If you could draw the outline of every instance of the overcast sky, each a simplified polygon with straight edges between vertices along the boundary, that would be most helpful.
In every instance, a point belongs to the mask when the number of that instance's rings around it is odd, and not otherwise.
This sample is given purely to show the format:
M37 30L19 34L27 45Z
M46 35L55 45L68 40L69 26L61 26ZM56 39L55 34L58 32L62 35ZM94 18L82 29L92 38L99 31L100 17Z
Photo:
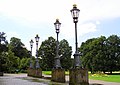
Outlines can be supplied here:
M77 6L80 10L78 26L78 43L79 47L82 41L83 42L90 38L99 37L102 35L107 37L113 34L115 34L119 36L120 30L120 0L0 0L0 32L5 32L7 37L8 42L9 41L11 37L15 37L20 38L23 43L24 43L28 50L30 50L29 40L33 39L35 43L35 41L34 37L35 37L37 33L40 37L40 41L39 45L42 44L40 43L52 35L55 39L56 37L54 23L56 19L57 17L61 23L60 33L59 36L59 40L66 39L73 48L73 52L74 54L75 42L74 25L72 17L70 11L73 7L73 4L77 4ZM36 47L34 42L34 49Z

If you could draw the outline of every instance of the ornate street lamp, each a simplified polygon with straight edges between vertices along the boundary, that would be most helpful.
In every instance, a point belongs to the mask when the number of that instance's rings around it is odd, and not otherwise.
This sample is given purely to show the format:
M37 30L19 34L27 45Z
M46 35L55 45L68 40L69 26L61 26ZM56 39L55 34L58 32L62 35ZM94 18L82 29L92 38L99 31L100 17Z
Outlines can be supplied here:
M60 24L59 19L56 19L56 22L54 23L57 35L56 47L56 51L55 64L54 68L62 68L60 62L59 53L58 55L59 49L58 43L59 45L58 39L58 35L60 31L61 22Z
M82 68L80 60L80 55L82 55L78 52L78 48L77 35L77 24L80 10L76 8L78 7L75 5L73 5L73 9L71 11L70 9L73 19L74 24L75 22L75 47L76 51L75 49L74 60L74 65L72 69L70 69L69 74L69 85L89 85L88 74L88 70L83 68Z
M33 43L34 43L32 39L31 38L30 44L31 50L30 54L31 52L30 63L30 68L33 68L32 61L32 51Z
M40 36L39 38L38 33L35 38L36 42L36 67L37 69L40 68L38 57L38 44Z
M79 58L80 55L78 51L78 47L77 36L77 24L80 10L76 8L78 7L74 4L73 7L73 8L74 9L70 10L73 18L73 22L75 23L75 47L76 51L75 49L74 60L74 68L80 68L81 67L80 62L80 56Z

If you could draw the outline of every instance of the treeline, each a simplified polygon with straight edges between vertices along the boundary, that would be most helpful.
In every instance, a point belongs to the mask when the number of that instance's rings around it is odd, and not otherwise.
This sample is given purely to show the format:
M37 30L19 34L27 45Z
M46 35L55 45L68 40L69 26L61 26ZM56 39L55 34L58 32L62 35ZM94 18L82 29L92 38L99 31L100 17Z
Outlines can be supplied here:
M1 41L0 46L0 71L9 72L9 73L22 72L26 72L29 67L30 61L30 55L31 57L30 51L26 49L25 45L21 42L21 39L14 37L13 37L10 39L10 43L7 42L5 35L5 32L4 34L0 34L0 39ZM56 53L56 40L52 37L47 37L49 38L42 42L42 44L40 45L39 52L39 59L40 67L44 70L51 70L54 66L54 60ZM61 62L61 66L67 70L67 68L68 70L70 66L71 68L72 62L71 64L72 60L71 58L72 52L72 48L67 41L67 40L64 39L59 42L59 53ZM32 60L35 68L35 56L34 57L33 55ZM3 39L4 37L4 40L2 40Z
M82 43L79 49L79 51L81 54L80 58L81 60L82 65L84 68L88 68L91 72L92 73L100 71L105 72L103 73L108 72L112 73L112 71L119 71L120 69L120 37L119 37L116 35L112 35L107 38L104 36L103 36L96 38L89 39L85 42ZM10 43L7 42L5 35L5 33L0 33L0 71L9 72L9 73L22 72L26 72L29 67L30 61L30 56L31 56L30 52L21 41L21 39L14 37L13 36L10 40ZM42 69L43 70L52 70L54 66L54 59L56 56L56 40L52 37L48 37L48 39L44 40L40 46L38 53L39 53L39 60L40 66ZM69 44L67 40L63 39L64 40L59 41L59 53L61 64L62 67L67 70L71 68L73 64L73 58L71 58L72 54L72 48ZM32 62L34 65L35 68L35 56L32 57Z
M105 72L109 72L112 73L112 71L119 71L120 69L120 37L119 37L116 35L112 35L107 38L104 36L103 36L96 38L88 39L85 43L84 41L79 49L79 52L80 50L82 57L81 55L81 59L83 66L84 67L88 68L91 72L92 73L96 72L101 71L105 73Z
M21 39L13 37L10 39L10 43L8 43L7 39L6 41L5 33L1 32L3 33L0 33L0 71L11 73L14 73L19 71L20 72L25 72L27 69L29 65L29 59L30 61L29 56L30 56L29 52L25 47L25 46L21 41Z

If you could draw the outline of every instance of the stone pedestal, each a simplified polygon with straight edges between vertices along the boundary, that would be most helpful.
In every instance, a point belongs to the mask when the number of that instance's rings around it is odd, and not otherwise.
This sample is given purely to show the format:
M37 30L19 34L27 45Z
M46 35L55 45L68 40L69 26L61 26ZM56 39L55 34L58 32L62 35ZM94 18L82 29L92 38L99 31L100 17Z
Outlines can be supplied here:
M3 76L3 72L0 72L0 76Z
M42 76L42 69L41 68L37 69L35 69L29 68L28 71L28 76L37 77L41 78Z
M89 85L88 74L88 70L87 69L83 69L73 68L71 70L70 68L69 75L69 85Z
M52 80L51 78L52 81L64 83L65 81L65 70L63 69L53 69L52 72Z

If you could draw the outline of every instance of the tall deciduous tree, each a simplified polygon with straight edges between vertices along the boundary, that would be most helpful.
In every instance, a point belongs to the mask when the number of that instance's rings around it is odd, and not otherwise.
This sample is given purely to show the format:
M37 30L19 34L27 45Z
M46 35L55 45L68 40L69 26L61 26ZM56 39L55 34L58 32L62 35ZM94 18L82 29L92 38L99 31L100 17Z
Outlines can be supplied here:
M68 41L64 39L60 41L59 48L59 53L62 67L66 69L67 71L72 65L72 61L71 57L72 53L72 47L68 45L70 44L67 42Z
M27 49L26 49L24 45L21 41L21 39L13 37L12 37L10 41L10 45L13 47L12 50L14 52L15 56L19 57L21 59L25 57L29 57L29 53Z
M87 67L91 72L92 73L94 69L94 64L93 60L94 56L93 54L95 54L94 50L92 50L94 45L92 44L95 39L96 38L91 38L93 39L88 39L87 41L82 43L80 49L79 50L82 55L81 58L82 64L85 69Z
M0 72L3 71L4 71L4 67L6 60L6 53L8 49L7 45L8 45L5 34L4 32L0 32Z
M0 52L1 52L5 51L3 52L7 51L7 47L8 43L6 39L6 37L4 32L0 32Z
M49 37L47 40L43 41L39 49L39 55L42 59L41 67L45 70L51 70L53 68L54 64L54 60L56 49L56 42L54 38L53 37Z
M82 44L80 48L80 53L81 51L82 55L81 59L84 67L88 67L91 72L99 71L103 71L104 72L109 71L111 74L113 70L114 71L120 70L119 66L120 68L119 62L120 64L120 39L117 35L113 35L111 36L106 39L106 37L104 36L100 36L102 37L90 39L83 43Z
M110 35L112 36L108 37L106 42L107 46L107 59L106 57L107 61L106 66L108 67L107 70L110 71L111 74L113 70L114 71L115 71L120 69L120 65L117 63L119 63L120 55L120 37L119 37L116 35Z
M19 63L18 59L20 58L16 56L15 56L13 51L12 53L12 46L10 44L8 47L7 59L6 62L7 72L11 72L9 73L17 71L15 70L18 69Z
M42 66L44 70L51 70L54 66L54 62L55 62L54 58L56 57L56 41L53 37L49 37L47 40L43 41L40 47L39 51L39 55L41 58L41 65L42 63L41 68ZM60 41L59 46L59 55L61 63L61 66L66 69L70 68L72 63L71 55L72 53L72 48L67 41L67 40L64 39Z

